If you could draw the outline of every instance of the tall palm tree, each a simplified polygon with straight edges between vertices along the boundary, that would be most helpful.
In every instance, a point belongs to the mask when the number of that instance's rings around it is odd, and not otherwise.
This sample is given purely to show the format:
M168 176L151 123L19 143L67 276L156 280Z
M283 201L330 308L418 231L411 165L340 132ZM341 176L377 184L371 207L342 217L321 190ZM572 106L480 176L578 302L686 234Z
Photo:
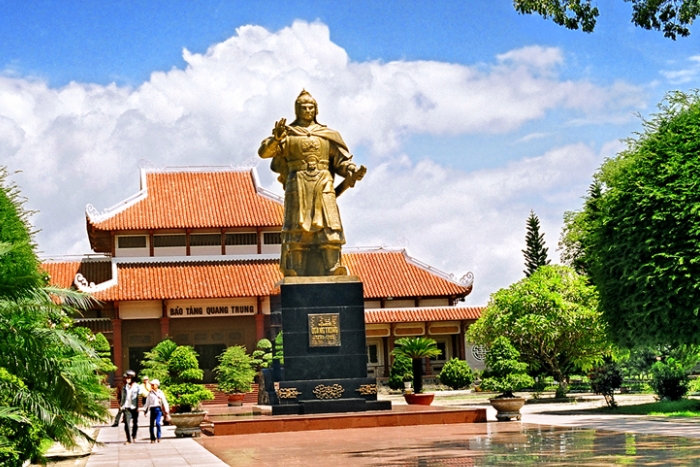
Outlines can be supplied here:
M408 337L399 339L395 343L395 347L391 354L395 356L402 355L412 359L413 383L416 394L422 392L423 386L423 359L440 356L441 352L438 348L435 340L427 337Z

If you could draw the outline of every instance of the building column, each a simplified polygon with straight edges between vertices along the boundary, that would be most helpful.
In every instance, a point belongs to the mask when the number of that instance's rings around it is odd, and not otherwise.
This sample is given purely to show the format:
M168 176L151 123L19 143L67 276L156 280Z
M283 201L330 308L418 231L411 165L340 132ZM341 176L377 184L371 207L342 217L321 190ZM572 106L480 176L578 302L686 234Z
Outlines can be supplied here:
M383 377L390 377L390 363L389 361L390 355L388 347L389 345L389 337L383 337L383 356L384 362Z
M262 297L257 297L257 312L255 316L256 334L256 342L264 338L265 338L265 327L264 323L265 317L263 313L262 306Z
M117 369L115 373L115 384L121 381L124 372L122 351L123 353L122 340L122 320L119 318L112 318L113 337L113 346L114 364L116 365Z
M170 336L170 318L168 317L163 317L161 318L160 319L160 328L161 334L160 339L162 340Z
M460 327L459 342L459 350L460 354L459 358L466 361L466 332L469 325L467 323L463 322Z

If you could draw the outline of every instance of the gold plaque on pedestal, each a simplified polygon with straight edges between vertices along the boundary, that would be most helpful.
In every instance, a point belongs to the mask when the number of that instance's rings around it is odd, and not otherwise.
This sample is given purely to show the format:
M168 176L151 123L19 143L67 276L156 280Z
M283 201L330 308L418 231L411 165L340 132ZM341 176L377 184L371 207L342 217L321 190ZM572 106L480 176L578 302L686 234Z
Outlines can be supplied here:
M321 314L308 314L309 347L337 347L341 345L340 334L339 313L325 313Z

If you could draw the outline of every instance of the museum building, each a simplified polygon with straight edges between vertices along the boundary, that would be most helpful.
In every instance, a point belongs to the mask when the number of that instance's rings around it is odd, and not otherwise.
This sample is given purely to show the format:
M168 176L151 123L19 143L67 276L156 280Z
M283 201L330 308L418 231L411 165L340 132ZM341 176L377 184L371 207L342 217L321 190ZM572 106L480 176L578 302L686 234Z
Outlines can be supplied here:
M227 346L242 344L251 352L259 339L272 337L282 274L279 270L283 200L259 186L255 169L205 168L141 169L141 191L101 213L90 205L86 208L87 233L94 254L72 260L46 260L43 264L54 285L74 288L91 294L100 302L76 321L80 324L105 335L111 343L118 376L128 368L139 370L143 354L167 336L179 344L192 345L199 354L206 382L212 382L216 358ZM396 339L409 336L429 336L437 341L443 356L425 363L428 374L438 372L445 360L454 357L465 359L475 368L484 368L481 352L465 345L465 330L480 316L481 307L455 306L472 291L473 276L469 273L459 280L412 258L403 250L381 248L371 249L345 248L341 259L351 275L357 275L363 283L369 373L380 378L388 376L391 350Z

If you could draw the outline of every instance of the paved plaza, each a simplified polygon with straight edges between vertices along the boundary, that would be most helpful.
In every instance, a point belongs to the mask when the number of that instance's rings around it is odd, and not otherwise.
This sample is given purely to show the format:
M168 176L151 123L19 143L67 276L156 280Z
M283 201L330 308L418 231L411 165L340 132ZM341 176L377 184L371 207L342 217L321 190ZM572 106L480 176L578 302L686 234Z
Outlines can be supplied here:
M495 411L488 406L488 423L352 429L190 438L175 438L172 427L165 427L162 443L150 444L147 426L141 426L136 443L126 445L123 427L99 426L98 440L104 444L95 448L90 456L63 460L54 466L97 467L116 466L163 467L196 466L363 466L386 467L536 465L579 466L621 465L700 465L700 433L698 422L692 419L672 419L660 417L622 416L576 413L603 404L601 398L589 397L579 403L528 404L523 409L522 422L495 422ZM447 398L435 402L444 405L462 405L461 401Z

